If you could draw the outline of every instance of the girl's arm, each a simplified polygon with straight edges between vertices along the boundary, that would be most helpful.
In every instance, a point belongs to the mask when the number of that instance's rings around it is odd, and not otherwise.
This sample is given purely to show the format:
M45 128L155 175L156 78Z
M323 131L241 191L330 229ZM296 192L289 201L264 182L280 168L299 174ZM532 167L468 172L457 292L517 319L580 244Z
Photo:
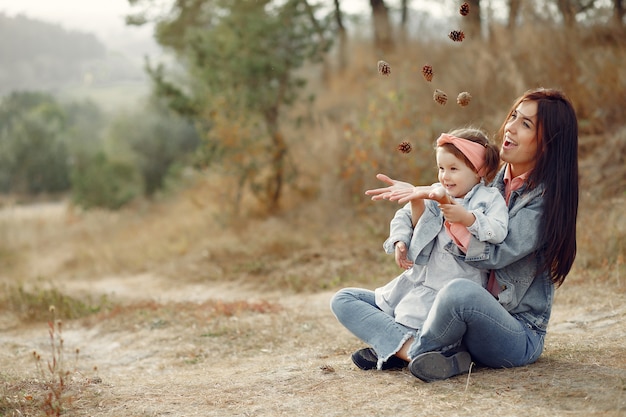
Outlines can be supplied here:
M429 186L419 186L397 190L391 193L387 198L391 201L398 201L399 204L404 204L410 201L412 213L412 224L415 226L425 211L425 206L424 199L431 199L443 204L451 201L443 188L437 183ZM437 192L442 191L442 193Z
M411 205L407 204L399 210L398 209L390 223L390 231L389 236L382 246L388 254L394 253L395 249L395 242L404 242L407 248L410 244L412 237L414 228L413 227L412 220Z
M411 212L412 226L415 227L417 223L423 214L425 209L424 199L416 199L410 201Z
M478 268L487 269L501 269L525 257L541 248L542 244L539 240L539 230L541 218L543 211L543 203L540 197L530 199L522 208L509 211L508 233L505 239L499 244L495 244L484 241L482 242L475 238L470 239L465 261L469 264Z
M509 220L508 209L504 199L497 189L493 188L484 188L482 193L484 197L479 201L479 206L470 210L476 220L472 224L468 226L468 230L474 237L480 241L498 244L502 242L507 237Z

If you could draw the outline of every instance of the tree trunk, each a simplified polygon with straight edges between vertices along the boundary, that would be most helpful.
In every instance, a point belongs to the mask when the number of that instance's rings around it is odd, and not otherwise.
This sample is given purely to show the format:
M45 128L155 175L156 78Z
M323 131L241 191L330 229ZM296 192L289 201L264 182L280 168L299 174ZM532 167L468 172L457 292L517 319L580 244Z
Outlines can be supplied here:
M270 136L272 145L270 163L270 170L271 174L266 185L265 193L267 208L270 213L275 213L279 210L284 182L285 170L285 161L287 153L287 146L283 134L279 131L278 120L278 109L272 109L265 113L265 119Z
M410 0L401 0L401 15L400 30L402 43L406 42L408 38L407 28L408 24L408 5Z
M482 31L481 18L481 13L480 0L467 0L470 7L470 12L466 18L468 23L466 33L469 39L480 39Z
M519 15L520 6L521 4L520 0L509 0L509 14L508 18L507 27L509 31L513 31L515 29L518 15Z
M344 71L347 67L348 63L347 52L347 33L345 27L343 23L343 13L341 12L339 0L334 0L335 14L335 19L338 29L339 40L338 43L338 65L340 71Z
M574 5L572 4L572 0L557 0L557 5L560 12L563 18L565 28L570 29L575 26L575 14Z
M624 25L624 15L625 13L624 0L614 0L614 19L618 27L623 27Z
M393 40L391 28L391 24L389 20L388 10L383 0L370 0L372 11L372 18L374 34L374 43L376 48L384 52L390 52L393 48Z

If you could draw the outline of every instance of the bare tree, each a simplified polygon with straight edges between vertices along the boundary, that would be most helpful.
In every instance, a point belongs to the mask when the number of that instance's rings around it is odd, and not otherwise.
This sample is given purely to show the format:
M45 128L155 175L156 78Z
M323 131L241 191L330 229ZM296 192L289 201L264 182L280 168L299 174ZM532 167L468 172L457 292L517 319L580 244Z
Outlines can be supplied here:
M334 0L334 6L335 10L334 15L338 33L338 58L339 66L340 70L344 70L347 65L347 32L345 26L343 22L343 14L341 10L339 0Z
M576 21L576 14L583 13L595 7L596 0L557 0L556 4L563 18L564 26L570 29L575 27ZM621 0L614 0L617 2L621 2Z
M470 38L476 39L480 38L482 32L481 17L481 9L480 0L468 0L467 3L469 4L471 12L468 14L467 19L468 24L467 29L467 33Z
M618 27L622 27L624 26L625 4L624 0L614 0L614 19Z
M377 48L383 51L390 51L393 47L393 40L391 24L389 18L388 8L387 7L383 0L370 0L370 4L372 9L372 18L374 34L374 43Z
M510 0L508 1L509 9L509 14L508 18L507 27L510 30L514 30L515 28L520 9L521 4L521 0Z
M575 14L573 0L557 0L557 5L563 19L563 22L566 28L570 28L574 27L575 23Z
M401 0L401 13L400 30L402 35L402 39L403 41L407 39L407 33L408 17L409 19L408 12L408 5L410 0Z

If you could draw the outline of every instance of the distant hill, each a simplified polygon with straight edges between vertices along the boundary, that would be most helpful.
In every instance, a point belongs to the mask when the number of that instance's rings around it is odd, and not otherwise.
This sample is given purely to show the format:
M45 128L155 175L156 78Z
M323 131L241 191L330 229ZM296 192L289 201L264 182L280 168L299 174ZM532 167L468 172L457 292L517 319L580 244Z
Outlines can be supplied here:
M120 53L112 53L92 34L66 30L59 25L33 19L20 15L12 18L0 12L0 95L20 90L41 90L55 92L69 87L98 86L146 80L142 68Z

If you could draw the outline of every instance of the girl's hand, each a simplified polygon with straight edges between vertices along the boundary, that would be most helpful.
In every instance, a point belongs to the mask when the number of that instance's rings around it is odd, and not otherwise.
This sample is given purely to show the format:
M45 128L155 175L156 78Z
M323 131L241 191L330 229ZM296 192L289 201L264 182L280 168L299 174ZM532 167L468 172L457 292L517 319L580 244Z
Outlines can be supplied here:
M432 199L436 201L440 204L450 204L454 202L454 199L448 194L443 186L439 184L435 184L437 185L433 185L432 190L428 197L428 198Z
M413 188L413 185L409 183L395 180L383 174L377 174L376 178L388 184L390 186L381 188L366 190L365 194L372 197L370 198L375 201L386 199L389 199L394 192L396 192Z
M443 214L444 218L448 221L452 223L458 223L463 225L467 227L471 226L475 222L475 217L472 213L468 211L462 206L453 202L450 204L440 204L439 207Z
M411 261L407 259L407 248L405 243L400 241L395 244L395 260L397 265L402 269L409 269L414 265Z

